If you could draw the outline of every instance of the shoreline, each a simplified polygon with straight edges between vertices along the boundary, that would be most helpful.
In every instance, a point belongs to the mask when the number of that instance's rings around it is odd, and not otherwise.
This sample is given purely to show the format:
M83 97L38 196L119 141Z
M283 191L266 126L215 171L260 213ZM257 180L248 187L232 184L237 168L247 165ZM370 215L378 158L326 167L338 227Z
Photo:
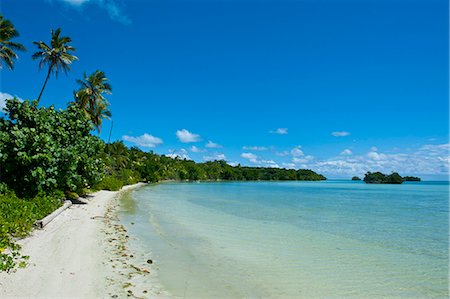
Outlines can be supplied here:
M134 264L129 263L133 255L126 246L128 236L126 230L117 217L120 197L124 193L145 185L144 183L125 186L120 191L99 191L81 199L86 204L76 204L67 209L42 229L34 229L29 236L16 242L22 246L21 254L29 256L28 265L10 273L0 272L0 298L7 298L25 297L30 298L103 298L107 297L114 298L145 296L145 297L158 296L162 291L151 286L139 284L140 276L150 276L149 267L143 267L146 261Z

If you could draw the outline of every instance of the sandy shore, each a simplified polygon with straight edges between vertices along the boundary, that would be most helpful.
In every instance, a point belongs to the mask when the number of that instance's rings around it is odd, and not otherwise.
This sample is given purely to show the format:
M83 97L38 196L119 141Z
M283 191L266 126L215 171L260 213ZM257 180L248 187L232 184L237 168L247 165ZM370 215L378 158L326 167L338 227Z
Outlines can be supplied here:
M100 191L85 199L86 204L75 204L63 212L43 229L33 231L29 237L19 241L22 246L22 254L30 256L28 266L13 273L0 273L0 298L118 298L135 297L139 298L160 297L165 297L161 291L148 285L152 279L150 273L150 264L146 264L147 260L143 257L132 264L129 260L138 259L127 249L127 241L128 237L126 230L120 223L115 214L118 204L118 192ZM125 186L120 192L125 192L140 185Z

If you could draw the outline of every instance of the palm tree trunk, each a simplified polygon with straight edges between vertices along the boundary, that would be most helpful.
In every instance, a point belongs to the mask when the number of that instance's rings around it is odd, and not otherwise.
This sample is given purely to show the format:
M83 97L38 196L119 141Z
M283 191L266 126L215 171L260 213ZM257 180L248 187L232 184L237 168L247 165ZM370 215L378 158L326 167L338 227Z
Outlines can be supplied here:
M108 144L110 144L110 142L113 126L113 120L111 120L111 124L108 140Z
M49 67L48 73L43 86L38 97L37 102L39 103L41 97L47 83L51 73L51 69L53 68Z

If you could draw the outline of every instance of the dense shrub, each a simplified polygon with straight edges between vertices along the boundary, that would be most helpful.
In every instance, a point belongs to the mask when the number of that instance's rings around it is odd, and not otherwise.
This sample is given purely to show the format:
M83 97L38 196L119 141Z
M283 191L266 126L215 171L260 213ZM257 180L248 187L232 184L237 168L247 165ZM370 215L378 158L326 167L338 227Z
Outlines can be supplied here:
M98 190L102 190L117 191L121 189L124 184L123 185L122 181L115 177L110 175L106 175L103 179L98 185L94 186L94 189Z
M99 157L104 145L100 139L90 134L93 126L82 110L71 105L65 110L56 110L52 107L48 108L38 108L36 100L32 102L15 100L6 101L6 108L7 118L0 118L0 178L0 182L5 183L21 197L34 197L40 192L52 192L56 190L62 190L66 192L74 191L94 184L101 180L103 172L103 163Z
M123 184L124 185L129 185L138 183L141 180L139 172L129 169L121 169L119 172L118 177L117 177Z

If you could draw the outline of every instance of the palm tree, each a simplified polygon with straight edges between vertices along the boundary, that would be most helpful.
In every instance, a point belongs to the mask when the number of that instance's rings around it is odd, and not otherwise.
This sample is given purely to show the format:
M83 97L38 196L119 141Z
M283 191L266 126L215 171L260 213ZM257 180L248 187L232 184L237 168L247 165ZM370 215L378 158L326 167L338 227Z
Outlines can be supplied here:
M130 161L130 160L128 156L128 151L126 147L123 143L122 141L116 141L112 143L105 146L105 152L109 153L107 154L115 158L111 161L112 165L111 166L115 169L127 168L126 167L128 163L129 165Z
M102 120L106 118L108 119L111 117L111 113L108 107L109 103L104 96L104 94L112 94L112 87L107 81L108 79L103 71L97 70L88 77L85 72L83 80L77 80L77 82L80 86L80 89L74 93L75 104L84 110L87 115L91 120L100 134Z
M112 94L112 89L111 85L107 81L108 79L103 71L97 70L88 77L85 72L83 80L77 80L77 82L80 86L80 88L75 94L75 100L81 108L85 108L89 105L94 106L97 101L108 103L103 94Z
M2 67L2 62L6 64L11 70L14 68L14 60L18 58L18 55L13 51L24 51L25 47L19 43L13 42L10 40L19 36L19 32L15 29L13 24L8 20L4 19L2 15L0 15L0 70Z
M68 71L70 71L70 65L74 61L79 59L75 56L70 53L76 49L68 44L72 41L70 37L60 37L61 30L60 28L51 31L51 39L50 46L43 42L44 41L34 42L40 51L37 52L32 55L33 60L40 59L39 67L41 70L44 65L48 65L48 72L43 86L37 100L39 104L39 102L48 80L52 72L57 76L61 70L62 71L67 74Z
M110 119L112 115L108 107L109 103L103 101L97 100L94 105L89 105L87 112L92 122L97 129L98 133L100 133L103 119Z

